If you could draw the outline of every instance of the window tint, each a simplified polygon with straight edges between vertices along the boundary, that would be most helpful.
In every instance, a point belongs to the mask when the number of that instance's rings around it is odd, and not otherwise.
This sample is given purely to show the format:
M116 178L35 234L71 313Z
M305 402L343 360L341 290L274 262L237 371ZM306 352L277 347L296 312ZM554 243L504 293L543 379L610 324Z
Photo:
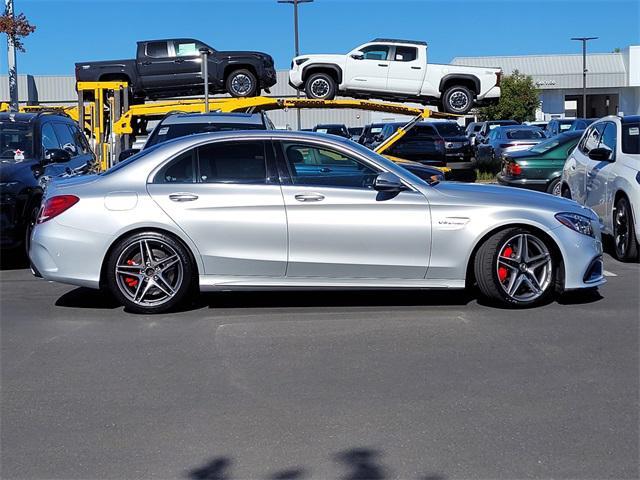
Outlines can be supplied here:
M389 48L390 47L382 45L371 45L361 49L364 54L364 58L370 60L388 60Z
M622 123L622 144L621 146L622 152L629 154L640 154L640 123Z
M357 160L335 151L303 144L283 143L283 149L290 171L293 185L308 185L332 187L357 188L363 188L368 189L372 187L376 177L379 172Z
M76 146L77 150L80 154L87 154L92 153L88 143L87 139L76 125L67 125L71 132L75 146Z
M616 127L615 123L607 122L601 139L600 148L606 148L612 152L611 158L615 158L615 154L617 142L616 136L617 134Z
M78 151L75 145L75 141L71 133L66 124L60 123L54 123L53 126L57 137L62 148L68 152L72 156L78 155Z
M163 168L154 178L154 183L176 184L193 183L195 182L195 149L192 149L180 155Z
M397 46L395 53L395 61L400 61L407 62L414 61L417 57L417 49L412 47Z
M265 145L262 141L239 141L237 142L221 142L209 144L198 148L199 168L199 182L208 183L225 183L262 184L266 183L266 168Z
M146 46L146 55L150 57L159 58L165 58L169 56L168 51L167 42L149 42Z
M51 123L45 123L42 127L41 135L42 137L42 144L43 150L52 149L58 149L62 147L54 131L54 129Z

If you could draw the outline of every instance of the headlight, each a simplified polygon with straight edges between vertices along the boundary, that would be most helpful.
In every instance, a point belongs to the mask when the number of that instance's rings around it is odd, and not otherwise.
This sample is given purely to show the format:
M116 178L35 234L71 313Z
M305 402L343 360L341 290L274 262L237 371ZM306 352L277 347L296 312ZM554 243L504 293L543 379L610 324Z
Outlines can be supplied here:
M299 66L309 60L307 59L309 58L300 58L295 60L295 64Z
M595 237L592 226L590 218L584 216L579 214L566 212L567 213L559 213L555 215L555 218L561 223L567 227L577 232L591 237Z

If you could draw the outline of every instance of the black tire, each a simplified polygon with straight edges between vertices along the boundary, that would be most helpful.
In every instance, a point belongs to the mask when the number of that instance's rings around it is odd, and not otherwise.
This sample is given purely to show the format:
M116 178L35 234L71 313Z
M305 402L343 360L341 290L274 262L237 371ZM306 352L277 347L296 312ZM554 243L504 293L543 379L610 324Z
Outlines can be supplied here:
M137 313L152 314L165 312L178 306L187 299L192 291L196 280L195 269L189 253L181 243L169 235L157 232L149 231L134 234L119 241L112 250L107 260L105 277L106 285L118 302L125 306L125 310ZM171 259L175 253L177 261L159 273L156 261L160 262L164 259ZM131 253L131 259L119 264L126 267L126 273L116 273L116 265ZM151 253L151 260L148 266L144 255L139 251L147 245ZM165 297L172 288L174 293L163 301L157 299ZM138 290L147 286L151 284L146 294ZM139 301L134 301L139 293L143 293ZM148 295L146 303L144 295Z
M474 273L477 284L482 295L490 303L514 308L530 307L547 302L554 293L556 286L556 281L559 262L554 257L552 246L548 244L547 240L536 233L524 228L508 228L497 232L484 241L474 257ZM545 247L548 255L549 264L539 268L545 268L545 277L541 294L529 300L515 298L507 293L505 282L509 284L510 278L500 279L498 258L500 254L506 252L506 247L511 239L520 235L534 239ZM519 276L529 277L516 267L508 275L516 275L515 285ZM514 293L525 292L529 287L522 281ZM515 257L514 263L520 262Z
M226 83L226 90L232 96L238 98L255 97L259 89L257 78L250 70L244 69L240 69L231 72L227 78Z
M557 196L561 196L562 195L562 191L561 178L557 178L553 179L549 184L546 189L547 193Z
M613 227L614 253L617 259L624 262L632 262L638 260L638 244L635 231L633 216L630 203L626 197L622 196L616 202L613 214Z
M328 74L319 72L321 73L314 73L310 75L305 84L305 91L308 98L313 99L330 100L334 99L336 95L337 87L335 80Z
M31 205L27 218L27 222L25 226L25 231L24 246L26 258L29 258L29 252L31 240L31 234L37 222L38 215L40 208L39 203Z
M446 89L442 97L442 104L445 112L454 114L463 115L469 112L473 106L474 100L474 95L466 86L455 85Z

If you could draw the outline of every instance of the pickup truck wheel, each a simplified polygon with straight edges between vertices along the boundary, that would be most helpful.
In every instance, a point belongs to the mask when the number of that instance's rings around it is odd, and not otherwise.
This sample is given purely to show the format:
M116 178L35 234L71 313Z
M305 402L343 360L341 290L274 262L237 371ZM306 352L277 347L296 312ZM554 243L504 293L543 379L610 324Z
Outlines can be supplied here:
M251 97L255 96L258 90L258 85L256 77L251 71L245 69L241 69L232 72L228 77L226 83L226 90L234 97Z
M445 111L449 113L462 115L468 113L473 106L473 94L469 89L463 86L452 86L444 92L442 103Z
M305 90L307 97L312 99L331 100L335 98L336 92L336 84L334 79L329 75L325 73L315 73L310 76L307 81L305 86Z

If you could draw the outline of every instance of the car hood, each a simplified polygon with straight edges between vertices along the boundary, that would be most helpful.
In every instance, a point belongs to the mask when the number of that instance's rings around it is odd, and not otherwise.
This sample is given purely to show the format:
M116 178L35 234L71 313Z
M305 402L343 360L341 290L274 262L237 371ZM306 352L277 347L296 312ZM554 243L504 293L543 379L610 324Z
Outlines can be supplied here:
M251 56L266 59L269 63L273 64L273 58L268 54L263 52L253 51L218 51L218 54L225 56L232 57L238 57L245 56L249 57Z
M337 64L342 64L345 60L345 55L329 54L311 54L309 55L301 55L293 59L294 61L298 59L306 58L310 61L319 60L323 62L333 62ZM305 65L306 62L301 65L306 66Z
M8 182L17 181L25 182L30 176L30 180L34 180L33 167L39 164L34 160L26 160L21 162L6 162L0 161L0 182L4 183Z
M545 210L553 212L574 212L592 218L596 218L592 210L580 205L575 201L545 193L530 190L494 185L460 183L452 182L445 182L434 187L440 194L444 196L443 201L472 206L482 205L487 206L502 206L528 209Z

